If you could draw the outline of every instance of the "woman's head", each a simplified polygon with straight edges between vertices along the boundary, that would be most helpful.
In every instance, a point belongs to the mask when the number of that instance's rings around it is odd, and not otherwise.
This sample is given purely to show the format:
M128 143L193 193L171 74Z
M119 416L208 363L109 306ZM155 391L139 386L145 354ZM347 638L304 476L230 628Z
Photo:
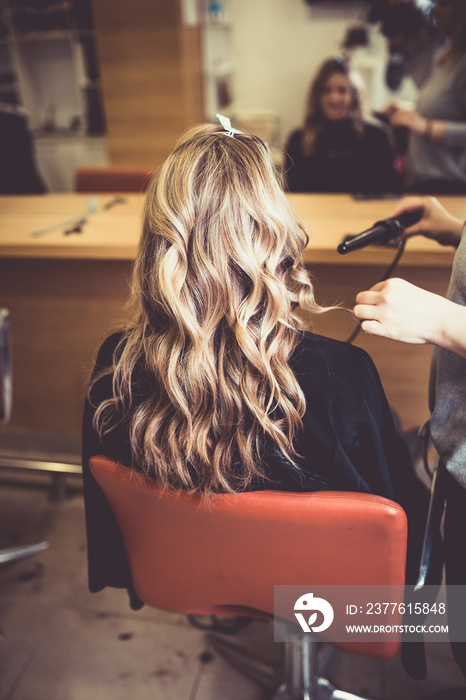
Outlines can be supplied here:
M114 397L96 410L96 425L102 432L118 418L129 419L131 443L137 462L169 486L207 491L243 488L260 472L260 449L265 436L290 460L294 456L293 438L304 411L304 397L287 361L297 343L302 322L295 312L297 306L318 311L309 277L301 259L308 237L294 217L278 181L267 146L261 139L245 134L228 135L221 127L205 125L189 131L164 163L148 189L141 242L133 274L134 317L114 369ZM131 377L136 366L144 366L155 388L150 399L133 408Z
M245 134L228 135L221 127L205 125L188 132L162 166L147 192L143 231L135 272L136 281L144 291L139 302L154 316L153 302L156 301L158 329L161 323L174 324L196 344L208 342L220 322L235 323L250 310L251 304L266 303L275 306L277 290L270 280L276 275L285 285L279 293L284 295L294 265L298 264L308 238L291 212L279 182L266 144L257 137ZM283 298L280 303L287 304L290 300Z
M302 133L301 144L304 155L308 156L312 154L318 135L326 122L337 122L348 118L352 121L355 131L361 135L363 128L360 93L356 85L347 62L344 58L336 57L324 61L311 85L307 103L305 120Z
M320 68L311 86L308 100L306 120L315 123L325 120L339 120L347 118L361 119L361 108L359 92L352 78L349 65L345 59L336 56L324 62Z

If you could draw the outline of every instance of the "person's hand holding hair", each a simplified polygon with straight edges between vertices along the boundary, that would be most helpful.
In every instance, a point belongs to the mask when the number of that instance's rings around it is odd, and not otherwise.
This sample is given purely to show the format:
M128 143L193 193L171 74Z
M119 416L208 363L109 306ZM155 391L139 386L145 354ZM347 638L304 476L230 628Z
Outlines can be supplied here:
M420 135L425 135L427 132L429 127L428 120L413 109L407 109L399 108L394 110L390 116L390 125L393 127L403 126Z
M382 111L388 117L391 127L405 127L412 132L425 139L431 141L442 142L445 137L445 121L429 119L422 115L415 109L411 103L405 102L392 102L385 107Z
M466 308L450 301L438 295L419 288L402 279L392 278L374 285L370 290L360 292L356 298L356 305L353 310L354 315L361 321L362 330L366 333L413 344L434 344L466 357Z

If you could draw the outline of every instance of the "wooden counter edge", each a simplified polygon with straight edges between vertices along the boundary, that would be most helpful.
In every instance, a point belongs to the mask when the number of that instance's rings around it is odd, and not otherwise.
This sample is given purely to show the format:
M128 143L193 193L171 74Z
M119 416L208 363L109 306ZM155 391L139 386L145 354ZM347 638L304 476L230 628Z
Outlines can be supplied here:
M108 246L91 246L87 247L79 246L73 247L57 246L50 245L37 247L22 245L24 246L13 245L9 246L0 244L0 259L53 259L76 260L124 260L133 261L136 255L136 246L131 244L111 248Z
M55 244L47 245L0 245L0 259L24 258L33 259L106 260L126 260L130 261L135 258L137 246L129 243L124 245L111 246L105 245L59 245ZM386 249L371 247L342 256L332 249L316 248L309 246L304 251L303 258L306 265L323 264L343 266L368 265L389 266L396 255L396 249ZM415 249L411 250L407 247L399 263L399 267L408 266L420 267L425 266L444 268L452 266L455 249L423 250Z

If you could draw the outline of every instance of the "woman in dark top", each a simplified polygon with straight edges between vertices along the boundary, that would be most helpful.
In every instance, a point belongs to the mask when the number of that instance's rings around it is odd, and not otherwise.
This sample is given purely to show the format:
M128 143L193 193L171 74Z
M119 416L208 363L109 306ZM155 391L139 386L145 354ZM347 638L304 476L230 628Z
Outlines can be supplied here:
M330 489L376 493L399 501L408 511L419 483L414 478L406 449L396 434L388 404L372 361L363 350L304 331L301 312L323 312L314 299L313 288L301 256L309 238L297 222L278 182L267 146L257 137L208 125L191 130L164 163L148 189L142 235L133 274L131 321L123 331L106 339L99 352L84 411L83 462L88 540L90 589L96 592L107 585L132 587L120 534L109 506L89 470L89 457L102 453L158 480L164 487L205 494L263 489L306 491Z
M361 112L360 95L352 79L348 63L343 58L337 57L328 60L322 65L311 87L307 105L305 122L303 128L292 133L286 147L285 171L288 190L292 192L341 192L381 194L401 191L401 182L394 170L392 149L387 134L382 128L363 121Z

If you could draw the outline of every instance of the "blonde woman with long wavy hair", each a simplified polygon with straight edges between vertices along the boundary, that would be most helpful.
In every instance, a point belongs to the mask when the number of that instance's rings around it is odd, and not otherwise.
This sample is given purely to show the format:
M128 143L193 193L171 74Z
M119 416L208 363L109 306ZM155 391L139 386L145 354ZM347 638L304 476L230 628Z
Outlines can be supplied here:
M87 516L91 591L110 585L131 587L124 552L112 514L87 465L90 455L105 454L155 479L165 487L204 494L264 489L297 491L331 489L373 492L402 500L402 481L409 482L409 459L396 434L387 402L371 359L359 348L306 332L301 318L323 311L315 301L312 282L301 257L309 238L288 204L265 143L255 136L227 131L218 126L204 125L188 131L154 178L147 192L142 234L132 280L130 321L122 331L107 338L99 352L84 412L83 464Z

